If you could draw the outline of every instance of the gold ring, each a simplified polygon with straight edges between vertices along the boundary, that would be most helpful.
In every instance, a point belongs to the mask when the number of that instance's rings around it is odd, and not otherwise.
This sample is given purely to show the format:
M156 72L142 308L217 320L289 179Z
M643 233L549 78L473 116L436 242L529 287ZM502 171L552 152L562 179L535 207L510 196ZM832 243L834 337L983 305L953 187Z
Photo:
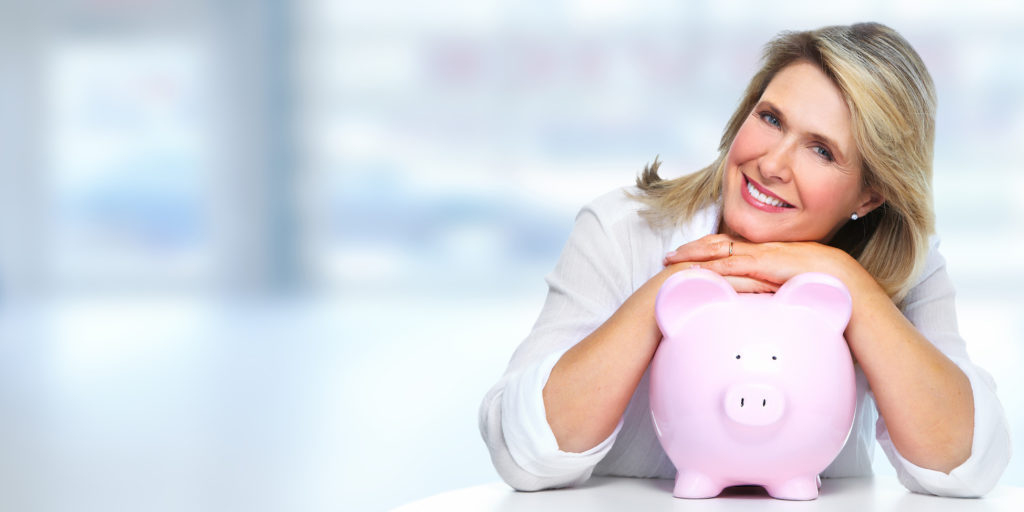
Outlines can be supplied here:
M728 255L731 256L733 255L733 242L730 242L729 247Z

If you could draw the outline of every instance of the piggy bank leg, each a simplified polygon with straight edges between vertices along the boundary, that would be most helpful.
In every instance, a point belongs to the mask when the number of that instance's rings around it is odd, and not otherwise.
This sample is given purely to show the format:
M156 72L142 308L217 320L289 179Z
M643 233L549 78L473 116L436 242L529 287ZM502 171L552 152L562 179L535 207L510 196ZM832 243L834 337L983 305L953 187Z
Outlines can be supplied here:
M812 475L808 476L798 477L789 480L764 486L769 495L774 498L788 500L812 500L817 498L819 493L820 481L817 475Z
M673 495L679 498L701 499L714 497L721 493L725 486L703 473L692 471L679 471L677 474Z

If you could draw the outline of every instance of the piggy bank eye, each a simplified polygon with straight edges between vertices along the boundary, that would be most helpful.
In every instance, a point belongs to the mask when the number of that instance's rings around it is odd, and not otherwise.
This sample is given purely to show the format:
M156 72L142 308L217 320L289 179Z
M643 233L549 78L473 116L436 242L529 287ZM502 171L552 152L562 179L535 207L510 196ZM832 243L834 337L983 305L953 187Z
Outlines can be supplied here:
M777 358L777 357L773 355L772 358L773 361L778 359Z
M741 359L741 356L740 355L736 355L735 359L736 358L737 359Z

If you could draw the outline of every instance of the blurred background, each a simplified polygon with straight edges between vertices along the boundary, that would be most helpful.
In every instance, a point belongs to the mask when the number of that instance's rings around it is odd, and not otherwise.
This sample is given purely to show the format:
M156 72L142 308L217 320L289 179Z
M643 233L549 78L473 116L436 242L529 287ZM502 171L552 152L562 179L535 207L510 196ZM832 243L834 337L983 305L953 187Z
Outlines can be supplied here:
M1024 206L1024 160L1009 153L1024 142L1024 6L1004 1L945 2L869 1L843 6L804 1L779 9L760 2L556 1L106 0L0 1L0 415L0 509L20 510L384 510L434 493L498 480L477 430L477 406L538 314L546 291L543 277L553 266L581 205L606 191L630 184L644 164L660 154L666 177L692 172L712 161L722 128L758 62L761 46L778 31L875 19L900 31L918 49L934 76L939 96L935 173L938 225L958 297L960 325L973 357L995 376L1016 440L1024 435L1022 363ZM1015 457L1001 482L1024 486L1024 462ZM892 473L879 449L877 470Z

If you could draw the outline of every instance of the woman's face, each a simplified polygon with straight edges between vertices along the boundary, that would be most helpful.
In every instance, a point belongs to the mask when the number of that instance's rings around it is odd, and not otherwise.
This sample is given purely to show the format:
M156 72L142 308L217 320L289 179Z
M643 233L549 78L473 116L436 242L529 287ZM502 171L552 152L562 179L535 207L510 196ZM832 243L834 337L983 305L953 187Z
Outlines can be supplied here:
M783 68L772 80L751 113L739 130L728 153L723 186L723 225L719 231L754 242L783 241L811 241L828 242L854 212L861 217L882 203L882 198L863 185L860 156L852 134L850 112L838 88L820 69L804 60Z

